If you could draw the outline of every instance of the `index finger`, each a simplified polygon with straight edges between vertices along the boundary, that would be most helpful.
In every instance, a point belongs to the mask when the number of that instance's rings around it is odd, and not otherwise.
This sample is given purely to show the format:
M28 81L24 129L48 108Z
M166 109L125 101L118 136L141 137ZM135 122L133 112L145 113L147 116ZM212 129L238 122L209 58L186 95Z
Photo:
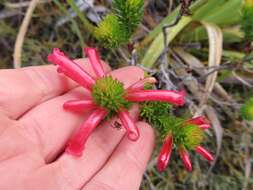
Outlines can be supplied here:
M78 85L66 77L57 73L55 66L51 65L46 66L35 66L18 69L12 69L0 70L0 111L9 117L13 119L17 119L26 112L36 105L44 101L60 95L64 93ZM93 76L95 75L87 59L79 59L74 61L82 66L84 70L85 70ZM103 65L106 72L110 70L108 65L104 63Z

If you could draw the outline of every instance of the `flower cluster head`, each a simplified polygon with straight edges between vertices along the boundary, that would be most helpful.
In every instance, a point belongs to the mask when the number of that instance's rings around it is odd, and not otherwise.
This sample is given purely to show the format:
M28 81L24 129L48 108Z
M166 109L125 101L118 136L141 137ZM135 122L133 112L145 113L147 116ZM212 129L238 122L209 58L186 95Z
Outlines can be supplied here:
M141 106L141 116L149 122L156 128L160 135L163 140L163 143L159 155L158 154L157 167L158 171L160 172L164 171L168 164L170 159L173 148L177 148L179 154L184 166L188 172L192 171L192 166L189 155L188 150L194 150L202 156L209 161L213 161L213 156L205 149L200 145L202 143L204 136L204 131L210 128L210 124L205 117L201 116L186 120L184 119L175 117L168 113L169 104L158 102L148 102Z
M79 66L75 61L71 60L58 49L54 48L52 54L48 55L48 60L56 65L57 65L57 71L64 74L84 88L88 89L90 95L86 99L76 100L70 100L64 103L63 108L70 110L77 110L91 108L94 110L84 122L79 129L70 139L66 148L66 152L72 155L81 156L86 142L92 132L107 115L112 116L117 114L124 128L126 129L129 140L134 141L138 140L140 133L135 123L128 113L131 103L153 101L166 102L175 105L183 105L185 101L183 92L172 91L168 90L145 90L144 88L146 84L153 84L157 81L152 77L144 78L126 89L124 87L123 83L112 77L109 73L105 73L104 69L103 69L99 55L95 48L85 48L84 51L97 77L93 77Z
M203 148L200 144L203 140L203 130L208 129L210 125L207 123L205 118L201 117L197 117L183 122L176 128L178 129L171 129L168 133L165 138L160 152L158 157L158 161L157 165L158 171L162 172L166 167L168 164L172 150L174 145L178 147L178 151L183 164L187 171L191 172L192 170L192 165L189 156L188 150L194 150L202 156L207 160L209 161L213 161L213 157L207 150Z

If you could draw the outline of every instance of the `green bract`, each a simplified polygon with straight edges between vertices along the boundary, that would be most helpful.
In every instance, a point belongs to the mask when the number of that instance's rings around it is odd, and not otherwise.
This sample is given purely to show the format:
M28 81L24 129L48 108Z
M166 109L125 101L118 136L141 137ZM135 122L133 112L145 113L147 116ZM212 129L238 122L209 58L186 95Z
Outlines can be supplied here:
M168 114L172 106L171 104L163 102L145 102L141 105L141 109L140 116L148 121L148 122L153 123L157 123L159 122L159 118L156 116L160 116L163 115Z
M181 133L180 131L179 135L175 135L176 138L179 138L175 140L176 144L180 145L180 144L184 145L185 148L189 150L191 149L195 149L198 145L200 145L203 140L204 135L203 130L196 125L191 124L189 125L188 125L181 127Z
M95 37L106 47L112 48L116 48L120 46L122 44L127 43L132 34L140 22L143 15L144 9L144 0L113 0L112 4L113 12L105 17L105 18L98 26L95 30Z
M122 43L123 43L128 40L128 37L125 30L123 29L119 23L118 17L112 14L110 14L105 17L103 21L99 24L98 28L95 29L94 34L97 39L107 47L111 47L112 48L117 47Z
M189 150L191 149L195 149L198 145L200 145L203 140L204 134L203 130L198 126L193 124L189 124L183 119L176 117L172 116L169 112L171 108L171 105L167 103L157 102L147 102L141 105L141 111L140 113L141 117L153 125L154 128L156 128L163 140L170 133L173 137L173 141L176 146L182 146Z
M140 22L143 15L144 9L144 0L114 0L113 3L113 8L115 12L115 13L119 19L119 21L122 27L128 33L129 37L134 31Z
M119 109L124 108L128 108L129 106L129 102L128 102L124 99L125 93L123 83L115 79L114 80L111 76L107 76L97 80L95 84L92 89L92 96L97 105L98 105L106 109L107 109L108 112L110 116L117 112Z

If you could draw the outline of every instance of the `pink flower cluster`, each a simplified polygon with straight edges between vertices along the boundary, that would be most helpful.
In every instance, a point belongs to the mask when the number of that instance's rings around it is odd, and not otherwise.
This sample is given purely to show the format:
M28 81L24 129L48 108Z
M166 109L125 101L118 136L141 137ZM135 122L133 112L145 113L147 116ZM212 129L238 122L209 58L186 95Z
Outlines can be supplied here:
M157 166L159 172L162 172L167 166L169 162L171 154L173 147L173 136L172 134L168 134L165 139L164 141L158 157ZM184 166L187 171L191 172L192 170L192 165L190 159L189 154L185 148L183 147L179 147L179 154ZM209 122L204 117L200 116L200 117L193 118L185 122L186 125L188 124L192 124L196 125L203 130L205 130L209 128L210 126ZM205 159L209 161L213 161L214 159L212 155L205 149L201 146L200 145L195 148L195 151L205 158ZM187 127L187 126L180 126L183 127Z
M88 138L92 132L106 116L109 110L96 104L92 96L92 91L97 79L98 80L111 74L105 72L100 61L99 55L96 49L92 48L85 48L84 51L87 56L92 67L96 75L95 78L91 76L74 61L70 59L66 56L57 48L53 49L53 53L48 56L48 60L58 66L57 71L64 74L76 82L80 85L89 90L90 94L90 98L83 100L71 100L63 104L65 109L78 110L82 109L93 108L94 110L93 112L88 118L80 127L78 131L71 137L66 148L66 152L73 155L77 156L81 156L86 142ZM134 84L125 90L126 92L125 100L129 102L157 101L167 102L176 105L183 105L185 100L184 99L184 93L175 91L163 90L144 90L144 85L147 83L152 84L156 82L155 78L150 77L139 81ZM124 128L126 129L128 138L133 141L138 140L139 136L139 131L135 123L125 108L122 108L117 111L118 116Z

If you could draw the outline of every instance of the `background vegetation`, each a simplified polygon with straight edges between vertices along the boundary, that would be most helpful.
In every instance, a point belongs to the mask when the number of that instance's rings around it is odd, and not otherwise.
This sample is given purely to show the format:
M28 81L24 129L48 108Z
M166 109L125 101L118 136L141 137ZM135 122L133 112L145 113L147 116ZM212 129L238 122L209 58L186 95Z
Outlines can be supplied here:
M64 1L58 0L34 0L30 1L18 0L0 0L0 68L15 68L26 66L48 64L46 58L53 47L59 47L69 54L72 58L83 57L82 48L86 46L94 46L99 48L103 58L114 68L129 65L138 65L142 67L159 80L158 88L175 89L184 89L188 92L186 109L174 110L175 114L196 115L204 113L212 123L213 127L207 134L206 147L216 154L216 160L211 166L195 154L191 155L194 169L192 173L188 173L184 170L180 160L177 155L173 153L168 169L162 174L158 173L155 166L156 162L155 157L158 151L154 150L154 155L145 173L141 189L146 190L163 189L207 189L222 190L253 189L252 159L253 155L253 123L242 118L247 118L240 115L240 107L253 96L253 64L252 59L253 21L252 0L199 0L193 1L188 11L188 1L166 0L144 0L144 17L129 42L116 48L104 48L103 44L94 37L95 26L99 24L104 16L111 12L111 0L68 0ZM173 24L176 19L178 23L163 30L163 26ZM185 16L179 17L183 9ZM180 6L182 2L184 9Z

